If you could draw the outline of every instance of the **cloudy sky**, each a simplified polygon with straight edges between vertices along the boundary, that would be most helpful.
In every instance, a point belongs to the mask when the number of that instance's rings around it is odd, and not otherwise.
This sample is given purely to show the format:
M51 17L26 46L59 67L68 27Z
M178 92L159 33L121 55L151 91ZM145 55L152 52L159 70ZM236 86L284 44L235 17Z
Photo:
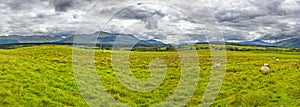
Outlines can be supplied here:
M242 41L260 39L270 42L291 38L300 37L300 0L184 0L184 2L181 0L150 0L141 2L137 0L0 0L0 36L6 36L15 34L29 36L29 35L60 34L64 34L83 33L93 33L99 30L137 35L136 36L141 39L155 39L167 42L173 41L174 42L183 41L189 37L196 41L202 39L203 35L210 36L207 38L213 37L218 32L224 37L226 41ZM82 28L87 29L82 31Z

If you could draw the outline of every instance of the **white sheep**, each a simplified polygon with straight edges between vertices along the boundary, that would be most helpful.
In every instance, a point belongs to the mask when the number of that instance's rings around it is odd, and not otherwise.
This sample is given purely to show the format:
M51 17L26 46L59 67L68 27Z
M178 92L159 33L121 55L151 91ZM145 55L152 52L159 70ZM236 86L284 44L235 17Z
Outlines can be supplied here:
M217 63L213 65L213 68L217 68L221 66L221 64L219 63Z
M279 62L279 59L276 59L276 62Z
M268 73L270 69L268 64L266 62L263 67L261 67L260 71L264 73Z

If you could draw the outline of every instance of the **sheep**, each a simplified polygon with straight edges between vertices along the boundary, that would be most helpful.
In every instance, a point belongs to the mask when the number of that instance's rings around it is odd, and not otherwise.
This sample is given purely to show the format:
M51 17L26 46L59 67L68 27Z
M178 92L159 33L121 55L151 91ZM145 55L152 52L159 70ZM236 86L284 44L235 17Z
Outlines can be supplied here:
M264 73L268 73L270 69L269 70L269 66L266 62L263 67L261 67L260 71Z
M276 59L276 62L279 62L279 59Z
M213 68L217 68L221 66L221 64L219 63L217 63L213 65Z

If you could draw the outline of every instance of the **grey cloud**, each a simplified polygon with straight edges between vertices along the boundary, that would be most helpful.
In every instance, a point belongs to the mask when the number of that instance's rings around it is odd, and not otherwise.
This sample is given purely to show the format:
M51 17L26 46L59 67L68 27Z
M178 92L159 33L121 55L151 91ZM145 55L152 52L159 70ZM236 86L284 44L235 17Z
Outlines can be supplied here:
M85 10L89 8L90 6L91 5L97 1L98 0L49 0L49 3L54 6L55 11L60 12L67 12L69 10L73 10L78 9ZM98 2L100 2L99 0Z
M224 36L225 40L247 40L245 38L240 36L241 35L235 34L228 34Z
M289 38L291 38L300 37L299 35L299 31L298 33L294 32L292 34L280 33L274 34L276 35L268 34L267 34L260 38L260 39L265 40L283 40Z
M149 7L143 7L146 9L143 9L143 10L134 6L130 6L130 7L124 9L120 11L117 15L117 17L125 19L144 19L149 18L153 16L157 15L161 17L163 17L166 15L160 11L148 8Z
M192 18L180 18L178 19L194 20L201 25L204 29L211 30L217 30L209 28L217 28L218 26L222 26L223 34L226 40L248 40L262 38L260 39L283 38L289 38L294 36L299 36L299 33L294 33L299 31L299 29L295 29L296 26L291 24L286 23L282 23L282 20L291 19L299 19L299 15L297 13L297 8L289 8L292 6L287 6L287 8L283 8L284 2L287 0L249 0L245 1L235 0L204 0L197 2L193 0L186 0L186 2L176 1L171 1L161 0L172 6L177 7L187 13ZM145 22L147 29L153 29L157 28L157 23L156 19L168 15L168 12L161 14L154 11L142 11L131 9L126 9L128 10L121 12L125 14L121 14L117 18L124 19L138 19ZM113 5L113 10L109 4L108 8L103 8L102 13L112 12L116 9L118 9L118 6ZM258 35L250 35L249 32L254 32ZM158 16L160 17L153 18L154 15ZM283 35L292 35L290 36L281 36ZM210 8L205 7L208 5Z
M263 11L267 12L267 14L275 15L279 15L283 14L283 10L282 12L279 8L283 1L284 0L252 0L248 2L253 5L258 7L261 11Z
M228 21L239 22L241 20L248 20L255 19L257 17L264 16L260 13L258 13L252 12L254 13L239 11L234 11L230 10L232 11L221 11L216 13L216 19L220 22Z
M50 2L52 2L54 6L56 11L64 11L64 12L68 10L68 8L72 7L74 4L74 0L53 0Z
M205 29L210 30L217 30L209 28L217 28L219 24L222 28L224 37L228 40L247 40L256 38L260 38L265 40L278 39L284 39L294 37L299 37L300 33L300 4L299 0L203 0L199 1L191 0L185 0L185 2L177 0L170 1L164 0L160 0L171 6L177 7L185 12L192 17L181 16L181 14L171 14L178 20L171 20L175 22L182 20L190 22L194 20ZM83 18L83 14L88 10L91 5L97 1L93 0L50 0L50 5L47 0L13 0L10 2L0 2L0 5L5 9L0 9L1 22L0 23L0 35L8 33L22 33L29 34L33 32L40 32L33 29L41 28L45 28L49 33L53 33L54 31L65 32L72 32L77 24L71 16L76 15L80 18ZM170 14L169 11L161 11L150 8L143 10L131 6L121 11L116 18L124 20L132 19L139 20L143 23L146 30L151 30L159 28L161 18L166 17ZM98 0L98 5L94 9L98 9L94 15L98 18L94 21L103 20L107 20L113 13L127 5L125 0ZM258 35L249 35L249 32L254 32ZM197 35L190 35L192 36L197 37Z
M145 28L149 29L153 29L157 28L157 24L158 22L156 21L164 17L165 15L165 14L158 10L152 9L149 8L145 6L143 8L145 9L141 9L134 6L131 6L122 10L118 13L117 12L116 17L123 19L135 19L143 21L145 24L146 25Z
M82 0L79 4L77 0L72 1L60 0L61 1L55 0L8 0L0 3L0 7L4 7L0 9L1 22L0 25L0 36L3 35L15 34L30 35L44 33L50 33L70 32L74 32L76 26L78 22L73 21L73 15L78 15L82 18L81 16L83 12L88 7L87 5L95 1L89 0ZM65 11L68 9L72 10L72 12ZM71 1L72 6L68 5ZM72 7L76 6L77 10ZM81 13L75 13L79 11Z
M117 10L117 8L113 7L106 7L108 8L103 8L102 11L101 9L99 13L102 14L112 13L113 12Z

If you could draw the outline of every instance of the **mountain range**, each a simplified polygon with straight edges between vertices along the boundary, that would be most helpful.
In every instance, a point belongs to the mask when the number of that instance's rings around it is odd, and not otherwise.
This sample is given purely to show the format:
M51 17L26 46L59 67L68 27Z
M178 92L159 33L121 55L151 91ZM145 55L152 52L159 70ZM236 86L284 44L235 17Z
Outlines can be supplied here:
M284 40L278 42L272 43L265 42L259 39L258 39L251 41L238 42L237 44L246 45L251 45L266 46L274 46L289 47L296 48L300 48L300 38L292 38Z
M57 36L43 35L23 36L16 35L4 36L0 36L0 44L9 44L30 43L46 43L67 44L73 44L74 38L75 36L76 38L76 42L83 43L91 43L112 44L116 44L114 43L123 44L128 44L137 43L134 45L147 46L153 46L151 45L160 46L170 46L170 44L164 43L157 40L152 39L148 40L140 40L133 35L131 34L110 33L99 31L101 32L96 32L92 34L86 34L68 35L55 35ZM280 46L285 47L300 48L300 37L298 38L292 38L273 43L264 42L263 40L258 39L250 41L245 41L236 43L234 44L245 45L266 46ZM97 40L93 39L97 37Z
M59 44L63 43L71 44L74 42L74 38L76 38L76 43L93 43L110 44L116 44L115 42L119 43L117 44L122 44L129 45L135 43L135 45L144 46L153 46L151 45L160 46L168 46L170 45L156 40L151 39L149 40L140 40L133 35L131 34L124 34L114 33L100 32L96 32L92 34L80 34L75 36L73 35L55 42L55 43L59 43ZM97 37L97 35L99 35L97 39L98 40L95 40L93 39Z

